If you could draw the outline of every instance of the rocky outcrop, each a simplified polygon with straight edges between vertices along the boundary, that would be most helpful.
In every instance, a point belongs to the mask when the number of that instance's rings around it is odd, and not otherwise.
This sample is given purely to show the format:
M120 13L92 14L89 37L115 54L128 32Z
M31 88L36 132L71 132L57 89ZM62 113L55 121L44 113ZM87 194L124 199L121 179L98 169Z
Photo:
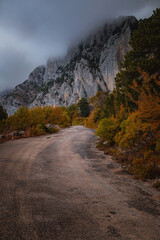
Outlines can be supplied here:
M0 98L0 102L2 106L6 109L9 114L10 115L11 115L21 106L27 106L29 107L30 105L34 100L37 96L37 95L41 90L44 83L44 80L45 66L39 66L30 74L28 80L27 80L21 84L15 87L15 89L8 94L1 97Z
M115 85L114 79L120 68L120 64L129 48L129 42L131 31L137 27L137 22L136 18L131 16L132 17L121 17L109 24L107 24L90 35L87 39L77 46L70 49L67 55L64 59L55 60L53 59L49 59L46 65L37 67L29 76L28 80L18 86L10 93L0 98L0 102L9 114L15 113L16 109L23 105L29 107L41 105L52 105L67 106L76 102L83 97L87 97L88 98L94 95L98 91L112 91Z

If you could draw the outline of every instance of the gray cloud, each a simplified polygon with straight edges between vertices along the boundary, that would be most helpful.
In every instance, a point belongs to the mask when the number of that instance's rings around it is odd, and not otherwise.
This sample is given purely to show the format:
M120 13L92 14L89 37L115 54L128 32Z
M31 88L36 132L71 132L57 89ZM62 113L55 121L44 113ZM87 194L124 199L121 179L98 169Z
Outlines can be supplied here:
M9 89L13 88L16 85L28 78L28 74L32 68L33 67L32 63L31 63L28 61L23 53L14 51L13 49L9 49L7 50L1 50L0 55L1 53L0 62L0 90Z
M142 18L150 16L155 8L160 6L159 0L136 0L132 1L126 0L26 0L0 0L0 91L6 88L12 87L26 79L33 68L39 65L44 64L49 57L57 57L65 54L69 46L75 39L79 39L83 37L95 27L109 19L117 17L121 15L134 15L138 18Z

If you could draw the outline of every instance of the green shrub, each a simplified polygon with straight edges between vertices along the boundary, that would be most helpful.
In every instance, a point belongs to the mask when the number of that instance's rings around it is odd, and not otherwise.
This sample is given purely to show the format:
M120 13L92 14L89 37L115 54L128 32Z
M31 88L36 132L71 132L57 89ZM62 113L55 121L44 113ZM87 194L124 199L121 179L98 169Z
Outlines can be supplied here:
M142 141L143 137L145 137L145 135L149 130L149 128L150 124L145 123L140 119L140 115L138 111L137 112L130 114L130 116L125 120L121 122L120 127L121 131L118 132L115 137L115 142L121 147L125 148L129 148Z
M119 123L116 119L112 118L108 119L104 118L106 119L101 120L96 131L96 135L97 135L102 139L108 143L110 145L114 145L115 141L114 140L115 135L117 132L119 128Z
M73 126L78 125L85 125L85 118L81 117L78 117L74 118L74 119L72 123Z
M44 126L42 124L38 124L35 129L35 135L39 136L42 135L46 134L46 132Z

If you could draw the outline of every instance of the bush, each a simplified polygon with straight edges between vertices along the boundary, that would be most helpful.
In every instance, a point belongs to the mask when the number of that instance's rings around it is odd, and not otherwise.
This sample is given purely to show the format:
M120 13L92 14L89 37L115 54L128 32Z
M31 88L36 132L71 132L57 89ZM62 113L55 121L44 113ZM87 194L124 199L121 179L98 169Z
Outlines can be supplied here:
M158 139L156 143L156 146L155 151L160 154L160 139Z
M146 150L143 156L138 158L134 158L131 165L132 172L138 177L143 179L150 178L157 176L160 174L159 163L159 156L156 156L152 150Z
M30 124L30 122L29 109L24 107L20 107L17 111L12 117L12 121L14 129L12 130L21 130L19 131L23 130L26 131Z
M4 132L6 133L18 130L18 131L22 131L22 130L27 132L27 136L32 136L44 134L47 130L43 127L41 127L47 125L45 124L59 125L63 127L69 127L70 125L70 118L67 113L66 108L60 107L55 107L51 106L43 107L37 106L39 107L34 107L29 109L24 107L20 107L14 115L10 116L5 120L0 121L0 132Z
M137 112L130 114L130 116L125 120L121 122L120 127L121 130L116 134L115 138L115 142L121 147L125 148L129 148L134 146L141 142L142 140L150 129L150 124L145 123L141 120L140 115L140 114L137 110Z
M85 120L86 122L85 118L81 117L77 117L73 120L72 124L73 126L76 125L85 125Z
M44 126L42 124L38 124L35 129L35 135L39 136L42 135L46 134L46 132Z
M108 143L110 145L114 145L115 141L114 142L114 138L119 128L119 123L116 119L112 118L108 119L105 119L101 120L96 131L96 135L97 135L102 139Z
M67 114L67 112L63 112L62 117L61 124L60 124L63 128L70 127L71 123L70 122L70 118Z
M96 129L97 125L95 119L95 111L92 111L88 118L87 117L86 123L86 127L94 129Z
M70 121L70 125L72 125L72 122L74 118L78 117L79 113L78 112L78 108L77 104L73 104L71 105L67 108L66 109L67 114L69 117Z
M132 162L132 170L135 175L140 178L144 179L148 177L150 168L152 167L151 162L147 162L143 157L141 158L135 158Z
M0 121L0 133L3 133L5 130L5 125L6 121L3 119L4 120Z

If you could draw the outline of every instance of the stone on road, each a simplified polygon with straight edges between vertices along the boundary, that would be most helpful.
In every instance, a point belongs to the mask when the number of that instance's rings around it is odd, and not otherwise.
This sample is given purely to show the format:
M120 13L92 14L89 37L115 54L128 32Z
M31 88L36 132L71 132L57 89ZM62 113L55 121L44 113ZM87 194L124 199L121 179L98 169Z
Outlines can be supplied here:
M124 172L118 163L114 162L110 156L106 156L95 148L96 138L92 130L80 126L76 126L63 130L56 134L46 136L31 138L26 138L7 142L0 145L0 239L9 240L73 240L110 240L114 239L125 240L156 240L160 239L160 197L158 191L150 188L149 184L135 179Z

